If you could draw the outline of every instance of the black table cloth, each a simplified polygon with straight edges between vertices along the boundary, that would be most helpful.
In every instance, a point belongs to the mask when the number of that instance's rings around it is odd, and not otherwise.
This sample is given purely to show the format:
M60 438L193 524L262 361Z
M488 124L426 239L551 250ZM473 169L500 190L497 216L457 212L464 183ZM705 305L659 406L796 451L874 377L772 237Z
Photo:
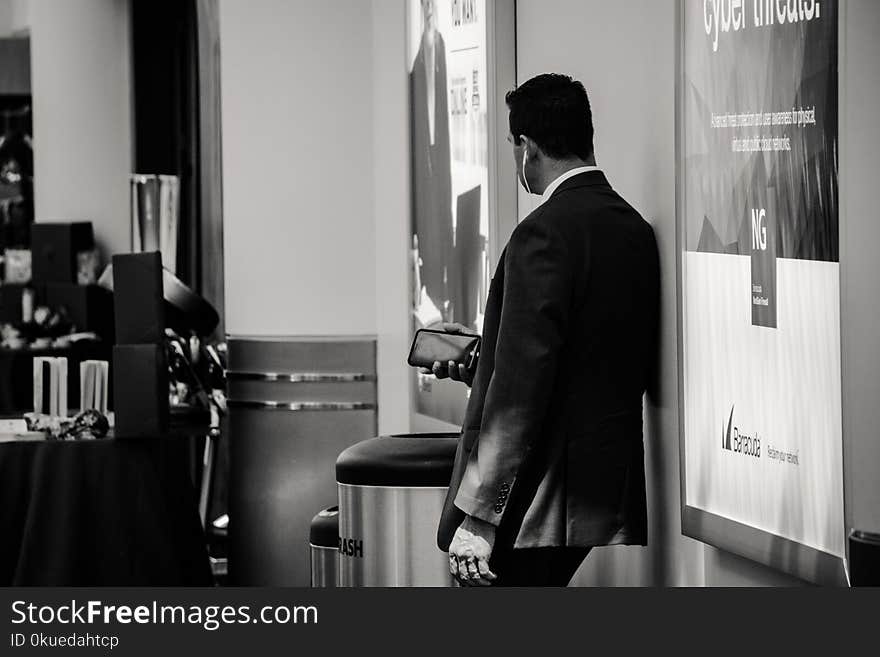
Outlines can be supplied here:
M178 438L131 439L109 438L104 440L71 442L25 441L0 442L0 585L38 585L42 586L211 585L212 581L205 541L198 515L196 494L187 470L186 443Z

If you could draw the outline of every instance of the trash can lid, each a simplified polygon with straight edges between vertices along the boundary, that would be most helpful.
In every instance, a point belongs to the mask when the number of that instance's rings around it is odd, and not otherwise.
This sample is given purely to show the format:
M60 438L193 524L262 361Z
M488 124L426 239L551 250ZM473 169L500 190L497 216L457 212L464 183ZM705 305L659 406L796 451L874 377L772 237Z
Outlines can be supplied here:
M850 536L851 540L873 546L880 547L880 534L861 530L852 530Z
M354 485L423 487L449 486L459 433L416 433L383 436L358 443L343 451L337 459L336 466L337 482Z
M339 524L338 513L338 506L333 506L319 512L313 519L311 523L309 540L310 544L321 547L338 548L338 528Z

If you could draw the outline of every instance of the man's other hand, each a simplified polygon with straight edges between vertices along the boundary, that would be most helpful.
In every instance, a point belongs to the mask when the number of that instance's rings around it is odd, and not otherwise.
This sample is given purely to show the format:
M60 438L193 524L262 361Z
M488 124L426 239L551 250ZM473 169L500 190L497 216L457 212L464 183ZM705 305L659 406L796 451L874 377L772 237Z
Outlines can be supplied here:
M491 524L468 515L454 534L449 549L449 565L451 574L464 586L490 586L497 577L489 568L489 562L494 547L495 537L495 526Z
M435 361L431 369L425 368L420 368L420 372L424 374L432 374L439 379L444 379L448 378L465 383L470 388L473 382L474 372L470 370L463 364L457 364L453 361L444 364L439 361ZM476 335L466 327L460 324L451 322L438 324L431 327L437 329L453 334L470 335Z

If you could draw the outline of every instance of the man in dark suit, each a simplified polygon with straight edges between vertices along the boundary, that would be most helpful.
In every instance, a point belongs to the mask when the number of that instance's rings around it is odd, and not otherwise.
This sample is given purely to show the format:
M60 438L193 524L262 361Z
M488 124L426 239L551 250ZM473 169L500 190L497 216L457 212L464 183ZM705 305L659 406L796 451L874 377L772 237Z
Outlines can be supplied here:
M422 37L410 76L412 175L412 202L413 232L417 239L418 254L421 261L420 280L432 302L441 313L444 319L449 319L453 283L449 278L448 268L453 252L453 241L450 142L445 44L437 27L434 0L421 0L423 27Z
M592 546L647 543L642 400L655 358L659 292L658 254L652 228L610 185L594 161L592 115L584 86L566 76L549 74L535 77L507 94L510 133L519 179L528 192L543 195L542 204L516 227L501 258L488 297L481 353L472 381L464 368L435 362L433 374L466 381L472 387L451 481L438 532L438 545L450 553L450 568L464 585L566 585Z

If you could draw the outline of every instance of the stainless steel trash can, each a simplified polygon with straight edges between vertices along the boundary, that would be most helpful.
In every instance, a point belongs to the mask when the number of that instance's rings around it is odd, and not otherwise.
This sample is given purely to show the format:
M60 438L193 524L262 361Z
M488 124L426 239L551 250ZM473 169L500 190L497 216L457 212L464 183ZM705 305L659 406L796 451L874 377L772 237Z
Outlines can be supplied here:
M339 528L338 505L320 511L313 519L310 528L310 539L311 587L338 587L338 564Z
M448 556L436 546L437 528L451 475L459 433L406 434L373 438L350 447L341 453L335 464L339 494L339 585L347 587L388 586L453 586L453 581L448 569Z

